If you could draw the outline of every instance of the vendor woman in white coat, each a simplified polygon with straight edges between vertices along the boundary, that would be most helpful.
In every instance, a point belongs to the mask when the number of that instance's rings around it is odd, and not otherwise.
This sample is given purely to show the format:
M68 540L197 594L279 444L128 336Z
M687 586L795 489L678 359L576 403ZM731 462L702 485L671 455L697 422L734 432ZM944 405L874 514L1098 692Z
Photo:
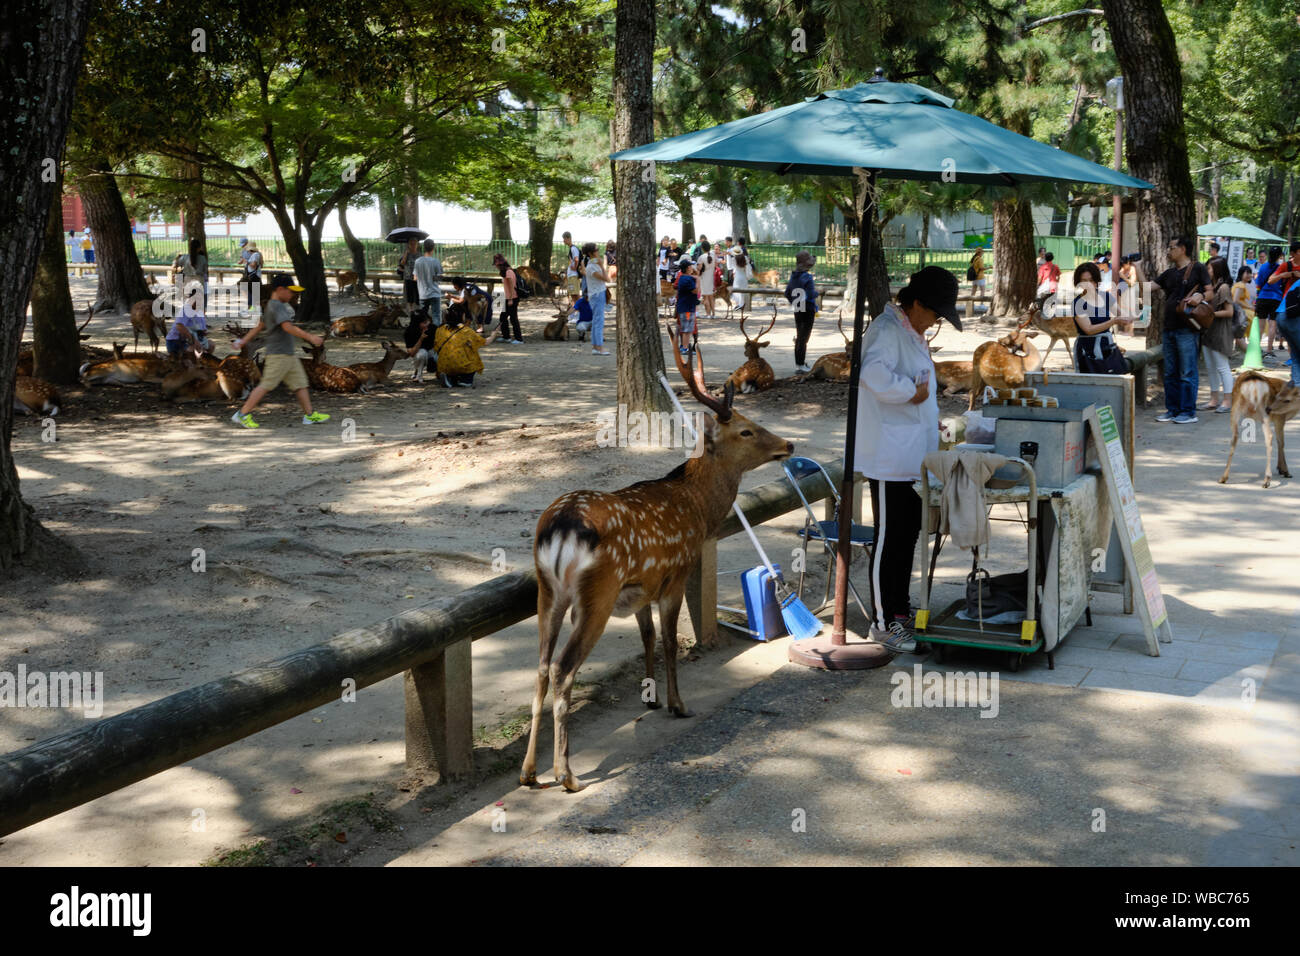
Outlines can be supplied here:
M912 484L920 478L923 456L939 447L938 404L934 392L935 369L924 333L943 318L961 330L957 310L958 280L950 271L932 265L912 274L909 283L870 325L863 339L854 471L868 478L876 536L871 571L874 597L871 639L897 652L915 653L917 644L911 629L910 582L921 524L920 499Z

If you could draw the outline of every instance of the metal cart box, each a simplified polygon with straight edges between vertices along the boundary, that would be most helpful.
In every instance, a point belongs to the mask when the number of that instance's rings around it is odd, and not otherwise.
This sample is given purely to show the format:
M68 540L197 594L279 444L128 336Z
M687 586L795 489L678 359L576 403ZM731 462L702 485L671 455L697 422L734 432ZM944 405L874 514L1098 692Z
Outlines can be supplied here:
M1083 472L1086 458L1085 434L1087 409L1051 408L1035 408L1011 406L986 406L983 410L985 416L997 419L994 445L996 453L1009 457L1021 457L1021 442L1031 441L1038 443L1038 454L1033 466L1039 486L1060 488L1070 484ZM1015 477L1015 469L1002 469L1009 472L1004 476L1000 470L996 477Z

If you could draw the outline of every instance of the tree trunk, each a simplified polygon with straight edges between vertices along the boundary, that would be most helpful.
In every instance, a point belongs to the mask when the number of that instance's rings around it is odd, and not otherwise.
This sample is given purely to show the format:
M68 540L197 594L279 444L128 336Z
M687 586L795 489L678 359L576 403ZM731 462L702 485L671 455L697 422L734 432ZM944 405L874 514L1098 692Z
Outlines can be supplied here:
M548 189L534 201L530 200L528 207L529 247L529 265L546 275L550 274L554 248L555 229L562 198L552 187Z
M419 197L412 184L402 197L400 218L402 219L401 225L419 228Z
M182 177L187 183L182 203L182 215L187 242L192 239L197 239L206 246L206 240L204 223L206 214L200 166L196 163L182 162L181 167Z
M134 244L130 221L114 175L106 159L101 157L94 160L78 181L78 188L95 241L96 265L98 284L95 306L96 311L109 310L126 313L135 302L153 297L145 280Z
M679 241L684 249L694 242L695 230L692 199L687 184L679 180L664 189L677 209L681 227Z
M492 208L491 213L492 232L491 237L493 241L508 241L512 240L509 212L508 208Z
M813 244L819 246L825 245L827 228L831 219L830 213L825 203L819 203L818 208L818 220L817 233L815 238Z
M1276 167L1270 167L1266 182L1263 207L1258 225L1262 230L1275 231L1278 216L1281 209L1285 177L1281 175Z
M748 216L749 212L748 199L748 189L743 173L733 179L730 208L732 224L731 229L733 237L738 239L743 238L748 242Z
M399 213L396 194L395 190L390 187L383 187L376 194L376 199L380 222L380 232L382 236L386 236L393 230L404 224L399 221Z
M1211 198L1210 221L1216 221L1219 217L1219 206L1222 190L1222 170L1220 164L1215 163L1213 169L1211 187Z
M280 228L285 241L286 251L292 261L297 284L303 286L304 290L301 294L296 321L300 325L314 320L328 324L330 319L328 288L324 267L321 240L321 225L308 226L309 243L304 244L299 231L294 225L286 208L281 205L270 209Z
M44 233L44 239L32 288L32 315L34 366L35 377L60 385L76 383L78 377L80 358L80 344L74 309L69 290L62 225L62 180L61 176L51 196L50 212ZM97 236L99 227L92 226Z
M658 285L655 236L656 186L653 177L643 177L641 163L623 161L613 163L613 180L617 226L618 270L617 401L631 412L671 411L671 404L657 378L666 369L657 311ZM616 36L611 130L614 150L624 150L653 141L652 76L655 30L655 10L652 0L622 0L616 6Z
M364 282L367 276L365 257L365 246L355 237L346 219L348 199L344 198L338 202L338 214L341 232L351 255L351 270L357 273L359 281Z
M1144 193L1137 202L1138 243L1146 264L1150 265L1153 277L1169 266L1167 244L1174 236L1194 237L1196 221L1194 192L1190 173L1184 115L1181 63L1173 33L1160 0L1102 0L1116 57L1124 78L1125 134L1129 173L1154 185L1149 199Z
M1077 237L1078 233L1078 224L1081 213L1082 206L1077 204L1071 207L1070 218L1066 235L1070 237Z
M995 200L993 210L993 250L994 254L993 275L993 300L989 315L994 318L1020 317L1032 303L1036 287L1034 232L1031 202L1016 198Z
M11 0L5 26L0 31L0 86L9 105L0 112L0 199L0 570L8 569L31 548L41 531L30 507L23 502L11 449L15 368L21 329L42 244L33 239L44 235L51 215L51 192L57 190L56 160L63 155L70 110L81 58L89 9L88 0ZM21 91L27 108L14 108L15 91Z

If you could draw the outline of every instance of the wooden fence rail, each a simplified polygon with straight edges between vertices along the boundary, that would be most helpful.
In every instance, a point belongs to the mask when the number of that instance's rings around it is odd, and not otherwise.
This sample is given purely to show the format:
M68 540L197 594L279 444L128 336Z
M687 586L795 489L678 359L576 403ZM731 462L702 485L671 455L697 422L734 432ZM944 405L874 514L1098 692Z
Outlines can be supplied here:
M535 616L537 587L534 570L511 572L367 627L359 628L272 661L172 695L0 757L0 837L208 753L337 699L349 688L360 689L405 671L407 766L451 779L472 769L472 701L471 642ZM708 541L687 593L687 605L698 639L706 646L716 640L716 541ZM752 525L802 507L784 478L743 493L737 499ZM828 498L826 482L816 474L800 482L809 501ZM742 530L733 513L718 534L723 538ZM842 468L838 461L826 467L838 487Z

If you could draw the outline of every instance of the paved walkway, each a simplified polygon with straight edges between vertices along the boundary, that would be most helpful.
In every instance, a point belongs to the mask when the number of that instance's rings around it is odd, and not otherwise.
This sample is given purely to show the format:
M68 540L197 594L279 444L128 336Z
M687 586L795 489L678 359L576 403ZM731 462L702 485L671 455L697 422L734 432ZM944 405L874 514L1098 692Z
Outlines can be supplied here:
M1136 617L1124 616L1118 595L1095 595L1094 627L1079 626L1059 651L1055 671L1032 659L1020 673L999 673L997 717L983 718L978 708L895 706L895 673L911 677L915 659L898 658L890 669L854 674L823 674L784 663L784 645L737 647L684 670L683 693L699 714L694 721L667 722L657 714L643 715L634 702L575 729L575 769L588 787L581 794L521 789L508 779L481 789L409 835L410 850L369 854L363 861L401 864L834 864L1285 865L1300 862L1300 603L1294 581L1300 550L1295 530L1300 484L1259 488L1262 447L1249 448L1229 486L1216 484L1226 446L1226 415L1187 428L1155 425L1153 409L1141 415L1136 487L1176 636L1155 658L1148 656ZM926 659L922 672L1000 668L1003 658L970 651L940 667ZM507 813L505 833L491 830L492 814ZM944 580L950 589L966 570L953 564Z

